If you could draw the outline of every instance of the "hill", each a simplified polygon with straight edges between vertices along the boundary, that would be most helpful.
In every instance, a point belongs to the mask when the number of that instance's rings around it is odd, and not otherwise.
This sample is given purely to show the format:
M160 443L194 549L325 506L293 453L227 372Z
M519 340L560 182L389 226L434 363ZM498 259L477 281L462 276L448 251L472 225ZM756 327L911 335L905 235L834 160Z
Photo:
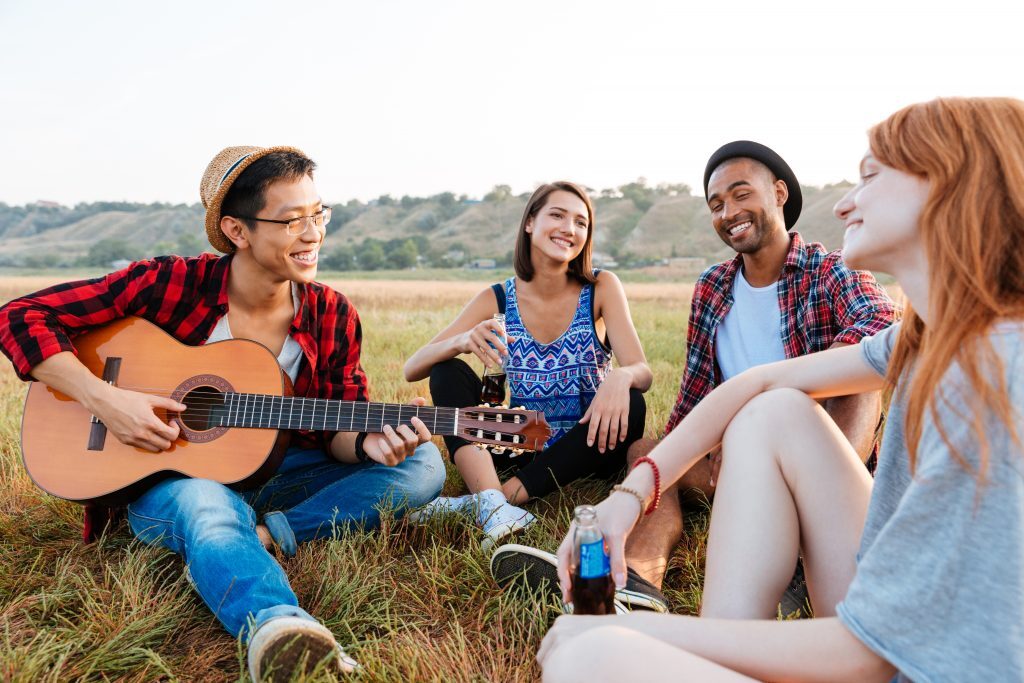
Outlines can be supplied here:
M502 185L479 201L446 193L425 198L383 196L366 204L354 200L334 206L334 218L328 227L329 239L324 255L330 266L338 269L386 267L396 249L404 248L406 261L435 266L454 266L479 258L494 259L500 265L509 263L517 229L528 195L513 196ZM65 207L46 201L14 208L0 202L0 266L33 266L105 265L114 258L134 258L162 253L196 253L208 248L203 228L203 211L200 205L141 204L102 202ZM641 181L593 194L596 214L595 247L599 262L617 261L622 266L650 264L671 256L696 257L709 264L732 254L711 229L709 212L702 196L693 196L685 186L648 187ZM804 212L796 227L806 239L823 243L832 250L842 243L842 226L832 215L832 207L850 186L843 183L820 188L804 186ZM378 246L381 254L368 253Z

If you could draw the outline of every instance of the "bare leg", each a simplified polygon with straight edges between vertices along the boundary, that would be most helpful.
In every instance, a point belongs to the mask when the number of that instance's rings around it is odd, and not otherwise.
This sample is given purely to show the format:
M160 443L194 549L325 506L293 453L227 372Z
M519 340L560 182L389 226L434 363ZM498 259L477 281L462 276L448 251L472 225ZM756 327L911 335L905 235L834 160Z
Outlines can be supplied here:
M863 527L872 486L870 475L841 431L818 404L801 392L786 389L769 392L752 400L729 425L723 443L723 459L710 526L702 617L767 619L774 617L780 594L791 579L798 552L802 550L809 593L817 616L833 616L855 573L855 557Z
M475 493L489 489L501 490L510 504L517 505L526 502L529 497L518 477L512 477L502 485L497 474L494 464L489 453L474 444L467 444L456 451L454 458L457 467L470 492Z
M489 453L483 449L473 444L468 444L459 448L455 453L453 458L459 472L466 484L470 492L474 493L489 489L501 489L501 485L493 462Z
M682 512L676 487L673 486L663 491L661 502L657 510L650 515L642 517L627 539L625 550L627 565L648 581L660 589L671 553L678 543L683 530ZM646 455L657 445L658 441L651 439L640 439L632 444L627 453L627 461L630 466L638 459Z
M719 682L727 683L753 680L718 664L668 644L648 635L620 626L601 626L587 631L569 640L547 656L543 672L544 683L585 682L600 680L639 681L667 680Z

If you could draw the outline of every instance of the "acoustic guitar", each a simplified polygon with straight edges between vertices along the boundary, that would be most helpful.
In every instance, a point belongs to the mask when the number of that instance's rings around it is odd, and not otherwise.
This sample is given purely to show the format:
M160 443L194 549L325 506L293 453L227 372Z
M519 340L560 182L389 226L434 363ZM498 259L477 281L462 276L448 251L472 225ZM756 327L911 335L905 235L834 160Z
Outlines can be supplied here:
M74 338L79 359L96 375L121 388L169 397L188 406L182 413L158 411L163 419L177 423L181 434L166 452L155 453L121 443L78 402L40 382L32 382L27 395L21 433L23 460L30 477L40 488L56 496L81 503L119 504L132 500L159 479L174 474L210 479L239 488L252 488L266 481L278 468L287 446L288 430L320 430L354 432L380 432L384 425L410 424L413 417L419 417L433 435L456 435L477 443L517 450L541 450L551 432L542 412L486 407L452 408L292 397L291 383L271 351L257 341L234 339L198 346L186 346L147 320L129 317Z

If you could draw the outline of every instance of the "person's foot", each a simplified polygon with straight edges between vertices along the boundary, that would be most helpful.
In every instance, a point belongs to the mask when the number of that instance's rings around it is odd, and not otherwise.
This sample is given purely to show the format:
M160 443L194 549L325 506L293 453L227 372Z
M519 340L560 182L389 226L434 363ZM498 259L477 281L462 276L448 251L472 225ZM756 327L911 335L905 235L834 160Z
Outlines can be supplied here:
M486 536L482 545L484 550L488 550L499 540L513 533L524 530L535 523L536 519L530 512L508 503L501 491L490 489L477 494L476 520L483 530Z
M615 595L616 599L622 602L631 610L645 610L663 613L667 613L669 609L668 601L664 595L656 586L645 579L634 570L627 566L627 578L625 586L621 589L617 589Z
M291 680L296 673L308 674L318 669L330 669L349 674L359 668L358 664L342 650L329 629L317 622L298 617L287 616L271 619L260 626L249 641L247 658L250 676L255 683L274 683Z
M407 519L414 524L424 524L436 515L461 514L467 514L476 503L476 494L470 494L456 497L439 497L420 507L407 513Z
M504 495L496 489L489 489L478 493L455 497L440 497L408 514L409 521L415 524L425 523L435 515L460 514L473 519L482 529L486 536L483 544L486 550L496 542L507 535L527 528L535 522L535 517L527 511L508 503Z
M532 547L515 544L505 544L496 549L491 558L490 569L493 578L503 588L514 582L523 581L530 590L560 597L560 590L557 573L557 556ZM625 587L615 590L615 599L626 611L639 610L649 610L659 612L668 612L668 601L661 592L629 568Z

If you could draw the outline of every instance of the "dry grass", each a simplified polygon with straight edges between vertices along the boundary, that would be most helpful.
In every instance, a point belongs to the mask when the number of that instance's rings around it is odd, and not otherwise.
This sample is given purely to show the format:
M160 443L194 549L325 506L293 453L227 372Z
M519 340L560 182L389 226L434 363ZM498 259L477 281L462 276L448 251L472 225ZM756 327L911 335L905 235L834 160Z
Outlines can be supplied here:
M117 680L138 681L178 679L223 681L244 679L244 652L236 640L225 634L182 578L182 561L171 553L138 545L123 525L92 547L80 544L80 508L40 493L21 468L18 440L24 387L6 364L0 372L0 586L0 679L15 681ZM445 520L425 530L389 520L378 531L349 533L301 547L297 558L282 561L303 606L326 623L366 669L360 681L530 681L540 674L532 657L557 608L520 592L499 592L488 572L478 532L457 520ZM404 359L450 320L485 283L344 281L331 283L353 299L363 319L365 363L376 400L403 401L427 391L424 383L409 385L400 378ZM629 284L626 288L640 335L657 380L648 397L648 435L658 433L676 396L684 351L684 331L691 287L672 284ZM599 501L607 491L605 483L583 482L528 505L541 520L520 541L553 550L564 533L573 504ZM692 614L699 602L706 520L695 514L687 542L673 557L666 591L676 611ZM7 277L0 284L0 301L51 283L53 278ZM452 469L445 492L461 493L462 483Z

